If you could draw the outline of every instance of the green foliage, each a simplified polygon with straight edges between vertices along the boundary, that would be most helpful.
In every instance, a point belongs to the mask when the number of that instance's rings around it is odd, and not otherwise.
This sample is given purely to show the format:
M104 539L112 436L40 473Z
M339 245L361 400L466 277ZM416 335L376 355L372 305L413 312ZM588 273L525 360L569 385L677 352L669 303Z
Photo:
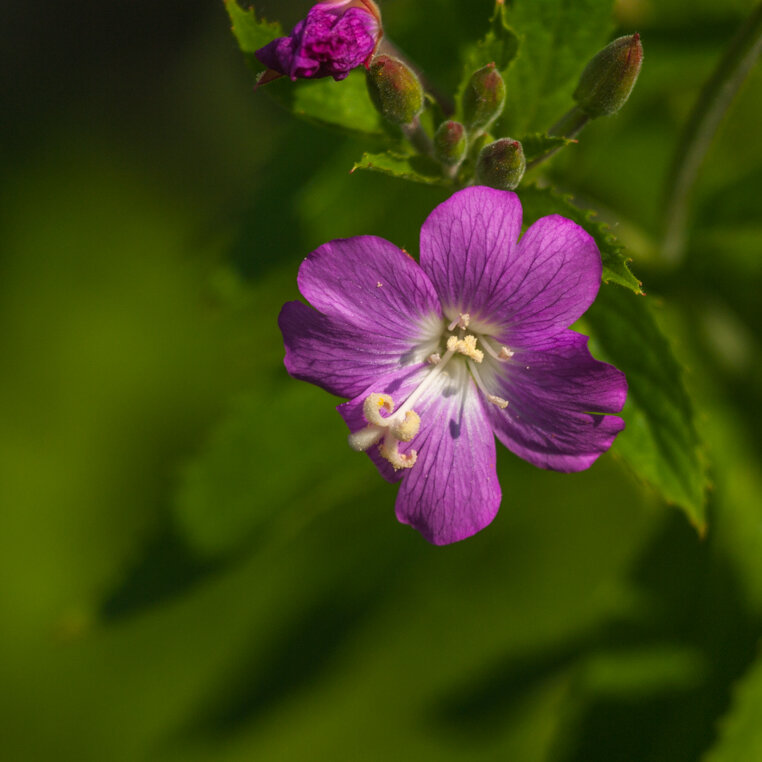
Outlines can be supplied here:
M593 212L581 209L572 203L572 196L559 194L551 189L529 185L520 187L519 193L524 211L525 222L529 222L550 214L558 214L573 220L593 236L601 253L603 268L602 278L604 282L616 283L637 293L642 293L641 283L631 272L623 249L606 225L595 221ZM533 143L530 138L530 147L543 146L542 138Z
M506 5L505 21L518 34L520 42L516 59L506 76L507 100L503 118L499 124L496 134L514 136L534 131L547 130L572 104L571 95L576 86L579 75L589 59L607 42L606 38L612 26L611 19L612 0L575 0L571 2L559 2L555 0L515 0Z
M577 142L576 140L560 136L552 136L545 133L532 133L520 138L515 138L521 142L526 160L528 164L545 158L562 148Z
M702 758L702 762L747 762L762 759L762 724L760 720L760 709L762 705L762 658L758 657L748 672L735 689L732 707L720 724L720 737L715 746Z
M360 161L356 162L351 171L359 169L372 171L423 184L450 187L453 183L443 176L441 167L437 162L418 155L406 155L390 151L382 154L376 154L364 153Z
M282 32L280 24L276 22L268 22L264 20L257 20L253 6L246 11L239 5L237 0L224 0L225 6L232 23L232 30L240 48L244 54L247 62L255 71L260 71L265 68L254 56L255 51L263 47L277 37L282 36Z
M637 474L656 489L669 502L682 508L699 532L703 534L706 522L705 504L708 481L703 456L703 448L695 427L693 407L684 385L682 368L676 359L668 342L653 316L646 298L633 295L615 287L603 287L596 301L586 314L585 320L591 327L593 336L604 357L625 373L628 381L628 398L623 413L628 426L617 438L614 451L621 455Z
M185 471L176 501L176 516L193 549L205 556L223 556L254 544L283 523L306 521L306 515L299 496L310 493L309 514L326 509L334 500L352 496L366 476L358 466L365 460L348 449L343 423L323 391L305 385L285 383L277 388L264 385L255 393L242 398L214 433L205 449ZM298 428L287 422L299 420ZM268 404L262 405L262 398L267 398Z

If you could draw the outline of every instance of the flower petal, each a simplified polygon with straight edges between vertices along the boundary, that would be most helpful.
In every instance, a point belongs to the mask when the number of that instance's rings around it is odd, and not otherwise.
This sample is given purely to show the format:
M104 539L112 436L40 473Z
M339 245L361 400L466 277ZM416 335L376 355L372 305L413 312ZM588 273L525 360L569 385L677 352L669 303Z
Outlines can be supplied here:
M365 331L348 325L345 321L328 317L298 301L292 301L284 305L278 318L279 326L283 334L286 353L284 362L287 370L292 377L313 383L334 394L350 398L360 394L376 380L400 368L401 364L407 364L410 357L410 342L386 338L383 342L374 341Z
M309 302L327 316L341 320L367 334L367 344L371 346L384 341L406 342L409 347L437 337L441 330L441 309L434 288L426 275L412 258L390 242L375 236L361 236L335 240L321 246L310 254L301 265L298 277L299 290Z
M601 257L593 238L582 228L572 221L557 215L552 215L538 220L527 230L519 243L515 259L507 270L500 290L488 304L486 308L489 313L500 317L499 322L504 325L507 319L509 327L506 338L512 349L516 346L526 346L537 340L565 329L581 316L593 302L599 290L602 270Z
M421 430L412 442L399 450L415 449L418 453L416 464L405 472L395 506L398 520L414 527L430 542L437 545L449 544L469 537L491 523L497 513L501 499L500 486L497 479L495 443L491 425L485 413L476 387L466 373L465 364L457 363L451 376L442 375L433 389L415 407L421 418Z
M517 352L498 372L493 374L489 386L509 403L506 409L490 408L489 414L496 436L512 452L539 467L566 472L585 470L604 452L610 448L616 436L624 427L624 421L619 416L598 414L620 411L626 398L627 384L624 375L617 369L592 357L587 347L588 338L568 329L561 334L538 343L534 348Z
M504 291L501 282L517 257L515 253L521 227L522 211L518 197L515 193L478 186L461 190L434 209L421 227L420 254L421 266L430 278L440 298L446 314L451 320L461 313L468 313L475 319L491 321L490 304Z

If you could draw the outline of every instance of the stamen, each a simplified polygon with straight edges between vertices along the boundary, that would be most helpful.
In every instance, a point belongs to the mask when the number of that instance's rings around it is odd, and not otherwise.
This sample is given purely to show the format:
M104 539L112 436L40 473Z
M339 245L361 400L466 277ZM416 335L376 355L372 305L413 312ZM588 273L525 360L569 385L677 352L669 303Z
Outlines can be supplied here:
M512 350L505 346L500 346L500 350L496 350L492 344L492 342L485 337L481 337L484 348L490 356L499 361L505 361L513 357L515 353Z
M470 334L459 340L456 336L451 336L447 342L447 347L448 351L457 352L462 354L472 359L477 362L481 363L484 355L482 351L476 348L477 340L475 336Z
M420 416L413 410L408 410L404 415L404 419L391 425L390 430L395 437L400 441L409 442L416 436L420 428Z
M398 446L398 442L390 432L387 435L379 447L380 454L392 465L395 470L410 468L414 465L417 459L417 451L412 450L404 454L399 452Z
M458 318L452 321L448 326L448 330L451 331L457 326L459 329L464 330L469 326L470 320L470 313L461 313Z
M373 424L348 435L348 442L350 447L357 452L362 452L368 449L380 439L384 432L382 428Z
M438 353L433 353L426 359L427 363L433 365L437 365L441 360L441 355Z
M363 406L363 411L365 419L371 424L384 427L388 426L388 420L380 414L381 409L386 410L390 415L394 410L394 403L392 397L386 394L372 393L365 399Z
M488 400L491 403L504 410L508 405L508 401L500 397L489 392L481 377L475 364L469 361L468 364L474 379L478 387Z

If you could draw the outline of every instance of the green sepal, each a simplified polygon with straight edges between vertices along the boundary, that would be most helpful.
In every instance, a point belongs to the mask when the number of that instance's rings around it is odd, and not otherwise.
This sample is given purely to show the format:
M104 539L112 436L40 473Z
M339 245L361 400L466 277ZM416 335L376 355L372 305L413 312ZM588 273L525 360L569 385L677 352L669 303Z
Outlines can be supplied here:
M255 71L259 72L267 68L253 56L255 51L263 47L276 38L282 36L282 28L278 22L269 22L257 19L253 7L245 10L238 4L237 0L223 0L232 24L232 31L249 66Z
M532 133L518 139L522 145L527 163L540 160L552 153L578 141L560 136L551 135L539 133Z

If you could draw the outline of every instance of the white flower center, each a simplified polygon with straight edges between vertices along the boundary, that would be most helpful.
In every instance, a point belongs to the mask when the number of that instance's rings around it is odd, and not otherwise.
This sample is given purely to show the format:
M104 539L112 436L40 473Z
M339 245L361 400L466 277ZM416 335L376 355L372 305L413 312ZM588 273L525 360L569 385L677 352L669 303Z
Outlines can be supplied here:
M478 367L488 354L489 377L494 374L493 364L507 362L514 354L511 350L495 341L488 333L477 332L465 333L472 322L469 313L460 313L441 333L437 342L437 351L429 354L426 360L432 367L419 384L395 412L395 402L389 394L372 393L364 400L363 413L368 425L349 435L349 445L357 451L364 451L379 442L379 452L396 470L413 467L417 459L417 451L412 449L405 453L399 453L399 443L412 441L420 429L420 415L412 408L439 378L453 359L461 355L477 387L490 403L504 410L508 405L508 401L491 393ZM442 355L439 350L443 338L446 351Z

